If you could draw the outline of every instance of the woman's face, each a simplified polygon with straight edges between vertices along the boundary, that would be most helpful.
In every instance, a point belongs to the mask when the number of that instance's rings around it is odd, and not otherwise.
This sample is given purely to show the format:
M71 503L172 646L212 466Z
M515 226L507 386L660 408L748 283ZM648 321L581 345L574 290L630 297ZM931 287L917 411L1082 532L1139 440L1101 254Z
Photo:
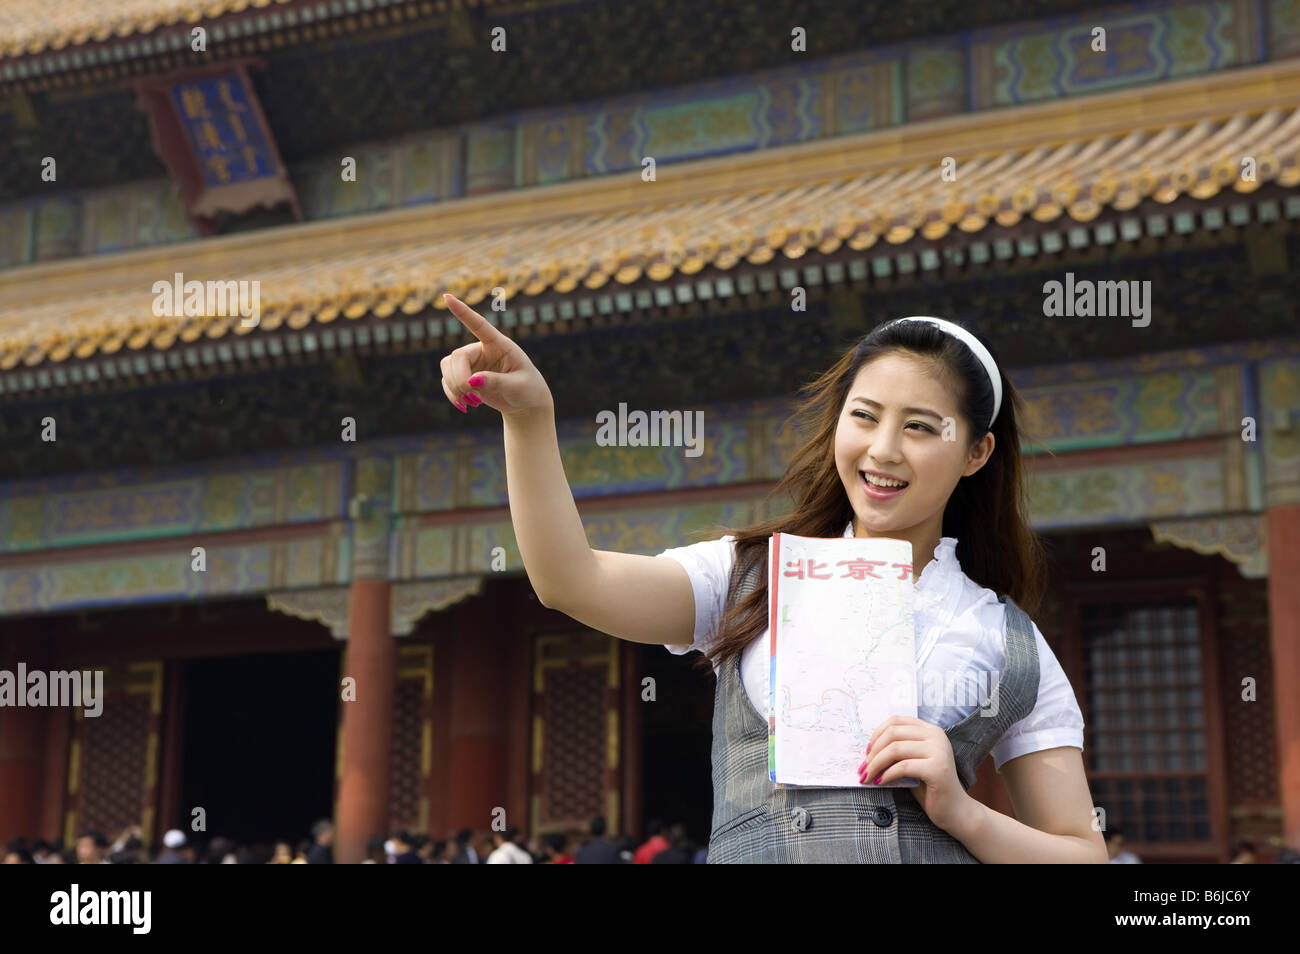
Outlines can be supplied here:
M896 351L870 361L858 371L841 412L835 438L836 466L855 514L854 535L901 538L913 543L916 576L930 559L941 535L943 510L959 479L979 470L993 450L994 439L989 433L970 451L970 426L958 415L957 398L938 375L938 367L933 361ZM861 471L874 471L908 482L900 492L867 486ZM946 423L949 439L944 440Z

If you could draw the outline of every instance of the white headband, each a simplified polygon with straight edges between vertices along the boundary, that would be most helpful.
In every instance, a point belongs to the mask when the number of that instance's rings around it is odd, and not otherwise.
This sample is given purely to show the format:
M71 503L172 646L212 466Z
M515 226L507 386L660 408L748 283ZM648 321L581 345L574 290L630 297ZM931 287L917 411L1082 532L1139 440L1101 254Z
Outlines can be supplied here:
M909 316L889 322L889 324L905 321L924 321L934 325L965 343L975 356L983 365L991 381L994 399L992 415L988 425L989 430L1000 409L1002 391L997 366L991 355L981 342L965 329L945 319L926 316Z

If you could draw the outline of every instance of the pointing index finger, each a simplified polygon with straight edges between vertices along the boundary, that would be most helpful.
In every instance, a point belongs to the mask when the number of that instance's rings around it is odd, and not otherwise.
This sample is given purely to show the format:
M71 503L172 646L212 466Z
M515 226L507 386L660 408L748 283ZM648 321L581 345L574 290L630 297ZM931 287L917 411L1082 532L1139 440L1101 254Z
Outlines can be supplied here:
M452 314L456 316L461 323L482 342L486 343L490 341L499 343L503 340L508 341L494 325L486 319L450 293L444 293L444 300Z

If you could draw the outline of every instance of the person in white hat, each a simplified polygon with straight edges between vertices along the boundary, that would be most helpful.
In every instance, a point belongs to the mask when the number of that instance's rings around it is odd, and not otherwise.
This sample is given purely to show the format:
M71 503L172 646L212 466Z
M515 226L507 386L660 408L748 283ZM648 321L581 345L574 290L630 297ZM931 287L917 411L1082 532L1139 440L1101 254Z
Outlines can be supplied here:
M163 840L165 850L160 854L155 863L160 864L186 864L191 863L192 849L189 845L185 835L180 829L171 829L165 833Z

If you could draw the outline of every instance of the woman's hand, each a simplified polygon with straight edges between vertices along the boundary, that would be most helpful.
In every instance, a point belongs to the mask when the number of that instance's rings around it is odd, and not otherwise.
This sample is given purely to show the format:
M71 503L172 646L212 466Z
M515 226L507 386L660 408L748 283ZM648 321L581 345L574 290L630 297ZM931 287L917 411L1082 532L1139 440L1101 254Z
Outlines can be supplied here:
M953 826L968 808L971 798L962 787L956 771L954 754L948 736L939 726L917 718L895 715L880 724L869 739L865 758L860 768L860 780L865 784L877 785L908 777L917 778L921 783L912 792L934 825L946 830Z
M444 294L449 309L478 340L454 350L441 360L442 386L449 400L465 414L468 406L488 405L507 416L553 405L551 393L543 377L520 347L480 315L451 294Z

